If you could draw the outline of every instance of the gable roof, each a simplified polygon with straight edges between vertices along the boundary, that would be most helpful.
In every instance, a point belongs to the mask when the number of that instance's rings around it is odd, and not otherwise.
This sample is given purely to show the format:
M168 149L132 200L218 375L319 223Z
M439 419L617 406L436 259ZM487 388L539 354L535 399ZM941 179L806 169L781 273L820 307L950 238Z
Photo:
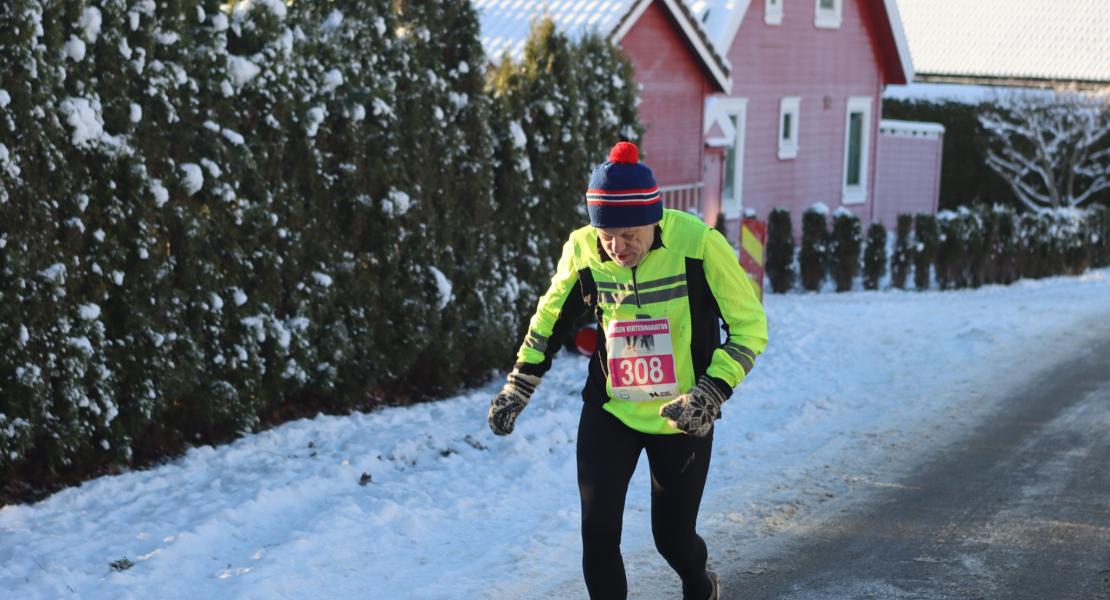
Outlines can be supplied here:
M488 57L494 61L506 54L515 59L521 58L533 21L546 16L551 18L557 27L572 38L577 38L592 30L618 44L652 2L658 2L666 8L677 24L681 36L689 43L703 68L709 73L711 82L727 94L731 90L730 67L693 14L682 0L472 0L481 24L481 41Z
M879 25L874 32L881 51L880 59L886 76L884 83L901 84L910 82L914 76L914 68L898 8L894 0L860 0L862 10L871 16L870 21ZM684 0L710 35L714 44L727 56L751 3L751 0Z
M1110 82L1110 1L1105 0L916 0L897 0L905 22L909 44L922 79L934 81L970 79L1032 81Z

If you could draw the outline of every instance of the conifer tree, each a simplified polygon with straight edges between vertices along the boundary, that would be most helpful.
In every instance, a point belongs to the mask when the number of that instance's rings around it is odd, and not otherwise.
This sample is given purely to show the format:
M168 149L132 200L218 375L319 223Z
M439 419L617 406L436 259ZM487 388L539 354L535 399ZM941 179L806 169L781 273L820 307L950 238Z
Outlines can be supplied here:
M886 271L887 259L887 230L881 222L874 222L868 227L867 240L864 256L864 271L865 275L863 283L864 290L877 290L881 280Z
M799 255L799 265L803 288L808 291L820 291L821 284L824 280L828 262L828 256L829 234L824 205L816 205L811 207L803 214L802 233L802 243Z
M854 278L858 272L863 240L862 228L858 216L845 209L841 208L834 213L832 238L832 247L830 255L830 266L838 292L851 291Z
M971 210L964 210L961 214L966 240L966 263L962 281L964 286L976 288L983 286L986 275L988 256L988 244L986 228L982 217L983 211L981 207L976 207Z
M793 287L795 277L794 266L794 256L795 248L792 223L789 210L782 208L776 208L771 211L768 221L766 269L773 293L785 293Z
M905 289L907 279L914 260L914 248L910 241L913 225L913 216L908 214L900 214L897 219L895 248L891 260L891 278L892 286L897 289Z
M494 214L488 98L484 93L484 54L480 44L478 18L469 3L446 3L433 0L409 0L399 3L401 25L414 59L420 66L411 71L420 75L412 87L415 98L404 105L415 120L413 131L426 130L411 144L412 158L405 161L424 193L416 209L427 209L420 221L432 227L437 255L429 256L425 247L421 249L427 261L421 272L434 317L428 322L429 344L415 358L410 379L421 393L442 393L461 378L474 382L487 373L484 365L503 355L504 337L512 334L500 324L496 287L489 276L495 262L497 236L509 233L482 226L461 227L459 223L488 223ZM426 92L429 82L436 94Z
M915 290L927 290L930 286L933 265L937 257L939 238L939 233L937 227L937 217L928 213L919 213L914 218L914 276Z

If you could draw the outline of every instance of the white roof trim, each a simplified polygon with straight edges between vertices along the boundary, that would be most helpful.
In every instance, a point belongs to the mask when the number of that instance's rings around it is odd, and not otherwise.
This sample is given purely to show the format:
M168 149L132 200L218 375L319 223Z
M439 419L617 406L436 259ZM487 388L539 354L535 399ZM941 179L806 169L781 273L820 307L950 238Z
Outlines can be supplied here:
M907 41L900 14L895 0L884 0L884 4L897 49L898 54L905 78L907 84L913 81L915 74L911 56L909 50Z
M724 73L720 68L712 50L706 46L703 38L695 27L699 27L695 23L691 23L686 8L676 5L683 0L662 0L672 14L712 75L725 94L731 94L731 76ZM654 0L640 0L631 10L628 16L617 30L612 35L611 40L615 43L619 43Z

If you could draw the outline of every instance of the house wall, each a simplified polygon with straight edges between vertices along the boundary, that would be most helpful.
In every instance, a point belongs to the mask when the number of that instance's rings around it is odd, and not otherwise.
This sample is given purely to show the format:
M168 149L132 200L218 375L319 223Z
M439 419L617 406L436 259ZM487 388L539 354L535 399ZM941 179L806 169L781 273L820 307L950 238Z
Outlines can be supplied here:
M938 207L943 139L943 133L915 130L906 127L894 128L884 127L878 141L876 190L875 195L876 219L881 220L888 229L895 230L898 215L905 213L935 213Z
M659 0L649 6L620 42L635 67L637 82L642 85L639 115L647 130L641 144L643 161L651 167L660 187L702 182L702 132L704 101L709 89L708 75L697 61L695 52L681 36L678 26Z
M814 24L815 4L813 0L785 1L782 25L767 25L764 20L764 1L753 0L727 56L732 64L733 96L748 98L742 197L744 209L755 209L758 218L766 219L771 209L780 206L790 209L795 224L799 226L802 212L818 200L832 209L842 206L847 98L861 96L872 97L866 203L846 205L866 223L872 218L878 126L881 115L880 99L882 80L880 61L858 0L844 0L841 26L837 29L818 29ZM781 97L796 96L801 98L796 159L778 159L779 111Z

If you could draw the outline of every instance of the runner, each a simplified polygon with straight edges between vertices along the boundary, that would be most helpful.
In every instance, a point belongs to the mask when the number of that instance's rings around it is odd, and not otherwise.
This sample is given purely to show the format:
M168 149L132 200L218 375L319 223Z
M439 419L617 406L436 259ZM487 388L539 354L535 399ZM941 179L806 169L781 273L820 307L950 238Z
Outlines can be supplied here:
M684 598L695 600L720 598L719 578L707 568L707 548L696 532L696 520L710 462L714 421L721 416L721 406L745 377L768 342L765 314L729 243L720 233L689 214L665 209L651 169L639 161L637 146L623 141L612 148L608 160L595 168L585 197L591 224L570 233L549 289L540 301L505 387L493 398L487 418L494 434L508 435L575 320L590 310L606 343L599 345L591 358L577 440L577 469L582 508L583 572L591 599L625 599L627 586L620 544L626 489L642 451L647 451L652 481L652 529L657 549L681 578Z

